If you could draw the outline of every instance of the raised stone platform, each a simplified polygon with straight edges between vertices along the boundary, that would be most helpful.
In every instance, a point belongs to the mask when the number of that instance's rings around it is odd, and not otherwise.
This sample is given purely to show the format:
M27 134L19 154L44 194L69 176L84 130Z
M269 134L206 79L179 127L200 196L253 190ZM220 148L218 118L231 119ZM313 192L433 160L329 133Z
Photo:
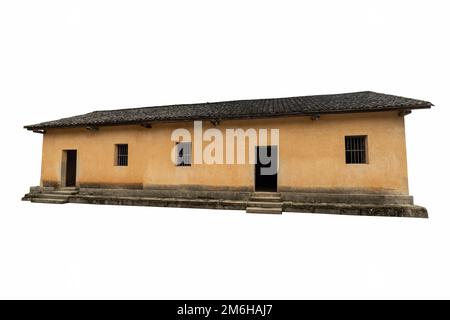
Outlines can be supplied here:
M331 214L406 217L414 217L427 218L428 214L425 208L413 204L412 197L408 196L403 196L371 194L309 194L288 192L270 193L262 193L223 191L203 191L181 190L177 192L154 190L105 189L97 188L69 188L31 187L29 192L21 199L34 202L60 204L73 203L122 205L195 208L245 210L249 213L267 213L280 214L284 211L289 212L297 212Z

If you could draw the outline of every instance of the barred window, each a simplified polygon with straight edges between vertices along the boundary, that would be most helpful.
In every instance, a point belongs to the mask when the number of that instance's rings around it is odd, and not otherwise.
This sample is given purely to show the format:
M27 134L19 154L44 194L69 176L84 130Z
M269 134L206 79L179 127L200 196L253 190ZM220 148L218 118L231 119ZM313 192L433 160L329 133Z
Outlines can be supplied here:
M176 165L179 166L191 166L191 142L179 142L177 143L176 154Z
M115 154L116 152L116 158L115 165L118 166L128 166L128 144L116 144L116 149Z
M345 136L345 147L346 163L349 164L367 163L367 136Z

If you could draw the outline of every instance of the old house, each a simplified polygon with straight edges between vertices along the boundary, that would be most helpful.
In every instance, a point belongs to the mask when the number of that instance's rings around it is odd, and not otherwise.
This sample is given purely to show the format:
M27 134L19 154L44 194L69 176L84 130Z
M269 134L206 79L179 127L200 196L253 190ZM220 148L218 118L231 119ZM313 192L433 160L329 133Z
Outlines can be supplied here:
M42 164L40 185L30 189L23 199L46 203L80 203L237 209L263 213L280 213L284 211L347 214L427 217L427 209L413 204L413 197L409 196L404 118L414 109L431 108L431 102L372 92L352 93L175 105L153 107L97 111L77 116L25 126L29 130L43 134ZM270 167L276 169L266 175L262 171Z

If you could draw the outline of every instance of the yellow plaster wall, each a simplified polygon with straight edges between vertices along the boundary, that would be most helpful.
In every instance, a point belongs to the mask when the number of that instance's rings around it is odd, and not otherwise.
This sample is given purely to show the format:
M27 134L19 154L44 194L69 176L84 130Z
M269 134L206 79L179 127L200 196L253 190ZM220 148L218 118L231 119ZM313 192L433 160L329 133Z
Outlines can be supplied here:
M226 128L265 128L280 129L278 190L350 192L374 192L408 194L404 117L398 117L397 112L378 112L329 115L322 115L320 119L314 121L307 117L292 117L252 120L223 121L216 127L224 132ZM62 149L77 149L77 185L96 186L170 187L185 186L206 188L221 188L254 189L254 166L249 164L237 165L200 165L194 164L190 167L178 167L173 164L170 156L174 143L170 140L172 131L177 128L188 128L192 133L193 122L181 122L177 123L154 123L151 128L145 128L138 125L102 127L97 131L89 131L84 128L51 129L44 134L41 185L57 184L61 183L61 169ZM345 135L368 135L368 164L345 164L344 139ZM129 165L125 167L114 166L115 144L127 143L129 147ZM208 122L203 122L204 130L213 126ZM205 146L210 142L203 142Z

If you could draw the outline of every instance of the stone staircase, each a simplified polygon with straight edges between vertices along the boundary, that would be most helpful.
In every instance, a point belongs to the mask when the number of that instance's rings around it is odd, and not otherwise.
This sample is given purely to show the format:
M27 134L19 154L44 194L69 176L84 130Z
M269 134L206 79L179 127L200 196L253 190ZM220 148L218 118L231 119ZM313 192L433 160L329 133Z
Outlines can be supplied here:
M64 187L53 190L41 193L36 193L29 197L31 202L39 203L62 204L67 203L70 196L78 194L78 189L74 187Z
M281 199L280 193L274 192L254 192L250 198L247 204L246 213L254 213L275 214L281 214L283 209L283 203Z

